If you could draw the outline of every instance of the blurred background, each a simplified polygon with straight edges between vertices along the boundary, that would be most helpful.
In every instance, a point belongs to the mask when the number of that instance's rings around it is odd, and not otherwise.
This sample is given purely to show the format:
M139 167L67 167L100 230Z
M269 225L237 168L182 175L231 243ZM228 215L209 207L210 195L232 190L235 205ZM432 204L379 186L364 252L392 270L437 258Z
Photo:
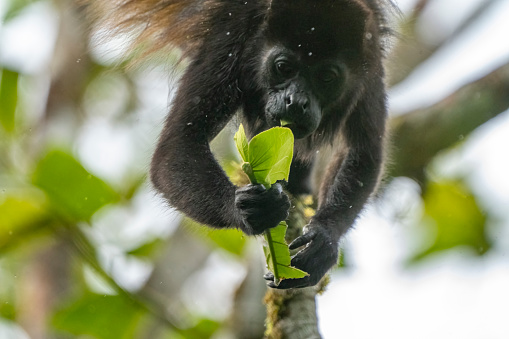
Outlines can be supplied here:
M263 333L265 283L261 278L264 268L260 242L235 232L212 231L193 224L167 207L146 182L150 158L182 66L172 67L167 58L154 58L133 69L122 67L125 36L103 43L101 29L92 29L79 7L69 0L1 0L0 5L0 339L51 338L260 338ZM398 0L401 13L394 11L393 26L397 31L387 60L391 118L391 155L382 189L341 244L341 259L325 294L318 297L319 325L324 338L421 338L504 339L509 337L509 44L509 0ZM237 157L231 145L233 126L214 141L216 155L227 169Z

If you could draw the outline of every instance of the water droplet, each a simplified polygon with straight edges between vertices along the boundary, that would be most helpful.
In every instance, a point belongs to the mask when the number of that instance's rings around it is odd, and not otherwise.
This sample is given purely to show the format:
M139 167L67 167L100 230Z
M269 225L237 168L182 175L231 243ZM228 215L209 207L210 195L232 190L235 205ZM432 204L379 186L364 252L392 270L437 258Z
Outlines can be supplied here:
M464 138L464 134L463 136L462 134L458 136L459 141L460 140L464 140L465 136Z
M303 44L299 44L298 47L300 48L302 45Z
M230 32L227 32L226 35L230 35Z
M80 63L81 61L81 60L79 57L76 61L76 63Z
M368 33L365 34L365 38L368 40L371 40L372 38L372 34L368 32Z
M314 31L316 29L313 27L312 26L311 31Z
M187 125L187 126L191 126L194 124L192 122L188 122Z
M229 53L228 56L231 57L232 55L232 53Z
M233 15L231 14L233 13L229 13L229 16Z
M309 51L308 56L312 56L312 54L314 53L310 52Z

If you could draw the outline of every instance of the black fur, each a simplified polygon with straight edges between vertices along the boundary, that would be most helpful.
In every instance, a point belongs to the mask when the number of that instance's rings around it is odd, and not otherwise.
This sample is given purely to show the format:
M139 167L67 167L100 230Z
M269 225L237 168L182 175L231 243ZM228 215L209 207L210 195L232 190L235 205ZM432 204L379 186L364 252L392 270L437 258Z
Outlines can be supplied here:
M320 186L318 209L303 236L295 240L291 247L307 246L293 258L293 265L310 273L308 278L284 280L277 288L305 287L316 284L337 261L339 239L352 225L378 182L382 166L386 113L386 104L382 62L381 29L383 22L377 0L212 0L213 5L203 15L200 45L193 54L181 82L152 161L151 177L155 186L173 206L198 222L219 228L236 227L250 235L260 234L266 229L275 226L288 215L289 199L277 184L267 191L257 184L239 188L231 183L210 152L209 143L238 110L250 136L277 125L283 120L296 134L295 157L287 189L293 194L312 193L309 178L314 154L323 146L333 145L335 152ZM343 147L336 147L341 138Z

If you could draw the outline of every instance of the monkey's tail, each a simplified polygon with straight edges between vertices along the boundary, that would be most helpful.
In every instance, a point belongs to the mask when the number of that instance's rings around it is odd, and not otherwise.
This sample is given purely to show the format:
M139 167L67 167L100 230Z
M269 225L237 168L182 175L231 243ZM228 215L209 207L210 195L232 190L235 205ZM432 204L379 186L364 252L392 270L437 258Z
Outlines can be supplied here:
M174 48L180 49L185 56L201 41L205 28L205 14L209 6L207 0L77 0L87 14L94 26L103 32L108 37L119 35L126 35L129 39L128 53L134 52L139 57Z

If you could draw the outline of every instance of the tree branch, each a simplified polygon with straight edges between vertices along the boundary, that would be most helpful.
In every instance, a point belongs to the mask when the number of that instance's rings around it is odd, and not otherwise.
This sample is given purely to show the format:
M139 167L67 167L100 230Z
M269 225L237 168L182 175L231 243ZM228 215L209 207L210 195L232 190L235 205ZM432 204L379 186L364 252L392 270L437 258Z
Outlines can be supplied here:
M266 331L265 336L266 339L280 339L284 338L301 339L320 339L321 337L318 328L318 320L316 312L316 306L315 297L317 293L321 293L328 282L328 275L317 286L305 288L284 290L268 289L264 299L267 309ZM307 197L292 198L292 207L288 223L287 240L288 243L302 233L302 229L308 222L311 215L310 199Z
M391 123L393 151L392 156L392 164L388 170L388 175L392 177L405 176L413 178L422 184L425 180L425 167L438 152L454 145L479 126L506 110L509 106L509 64L506 64L483 78L465 86L444 100L428 108L418 110L393 118Z

